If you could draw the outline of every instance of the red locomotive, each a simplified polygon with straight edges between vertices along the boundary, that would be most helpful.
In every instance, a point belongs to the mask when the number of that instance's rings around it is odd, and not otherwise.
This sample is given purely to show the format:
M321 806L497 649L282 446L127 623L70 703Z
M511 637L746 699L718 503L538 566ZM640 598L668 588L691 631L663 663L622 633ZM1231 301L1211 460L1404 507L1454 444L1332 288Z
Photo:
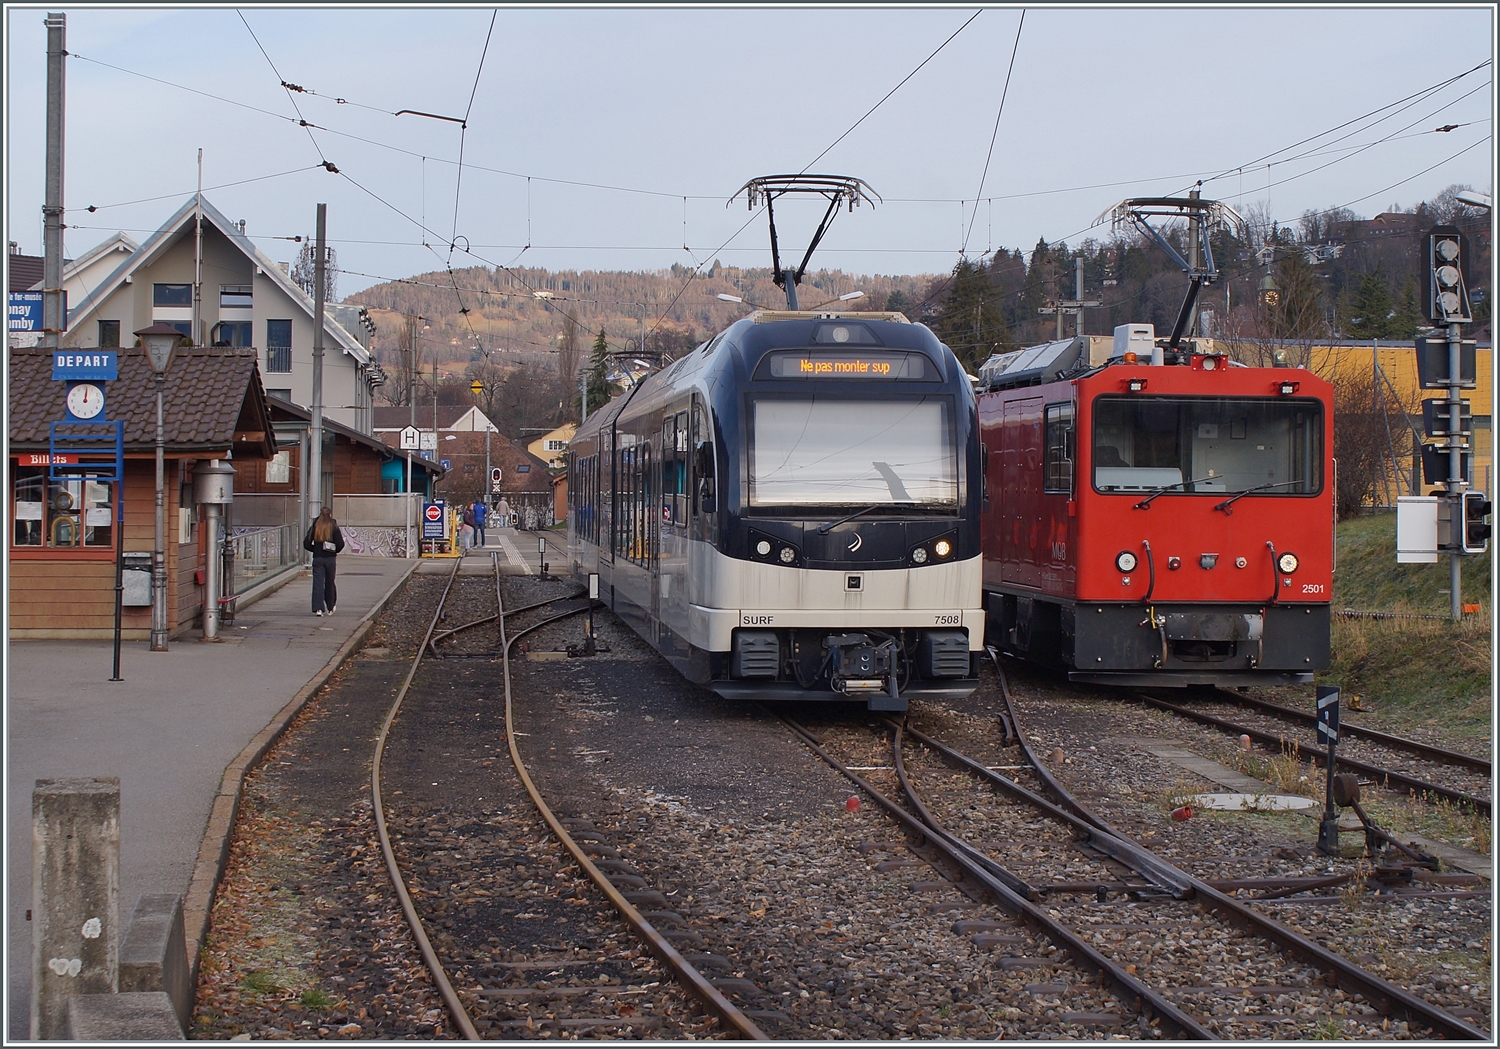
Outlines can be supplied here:
M1329 664L1333 536L1332 387L1304 369L1245 367L1172 340L1158 346L1150 324L1118 327L1113 342L1083 336L994 357L981 369L979 411L986 492L982 521L985 608L990 642L1012 655L1065 668L1073 680L1129 685L1230 685L1303 683Z

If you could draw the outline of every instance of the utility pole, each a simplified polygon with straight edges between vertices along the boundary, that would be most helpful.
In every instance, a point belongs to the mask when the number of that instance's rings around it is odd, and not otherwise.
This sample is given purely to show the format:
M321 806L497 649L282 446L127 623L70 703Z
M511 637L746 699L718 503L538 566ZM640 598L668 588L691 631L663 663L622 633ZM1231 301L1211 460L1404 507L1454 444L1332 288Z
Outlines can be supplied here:
M48 34L47 67L44 228L43 329L42 346L52 348L60 346L60 335L65 326L62 300L64 148L66 15L60 12L48 13L44 23Z
M203 151L200 147L197 152L198 184L194 210L195 226L195 260L191 323L191 338L195 346L207 345L208 341L201 330L202 322L202 196L202 167Z
M1075 299L1050 300L1049 306L1038 308L1038 314L1056 314L1056 341L1063 340L1063 314L1071 313L1076 317L1075 334L1081 336L1083 332L1083 309L1097 307L1102 304L1100 300L1083 300L1083 261L1081 257L1075 259Z
M315 520L322 507L323 393L323 366L324 344L326 203L318 203L316 214L314 314L313 323L314 338L312 358L313 364L311 405L310 447L309 521Z

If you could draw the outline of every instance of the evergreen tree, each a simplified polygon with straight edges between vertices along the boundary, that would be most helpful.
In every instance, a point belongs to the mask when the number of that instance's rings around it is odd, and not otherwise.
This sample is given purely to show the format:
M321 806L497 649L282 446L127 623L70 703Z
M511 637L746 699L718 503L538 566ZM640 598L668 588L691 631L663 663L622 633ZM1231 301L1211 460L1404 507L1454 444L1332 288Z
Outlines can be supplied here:
M979 367L992 354L1009 347L1010 339L1000 307L1000 298L989 283L987 267L963 258L954 268L949 291L933 324L933 330L953 351L965 368L972 374L976 374Z
M588 413L592 415L609 402L613 392L608 381L607 373L608 365L608 344L605 330L602 326L591 348L586 394Z
M1352 338L1370 339L1391 337L1394 303L1388 281L1382 273L1377 271L1360 276L1350 308L1352 312L1347 325L1347 332Z
M1418 295L1418 288L1415 280L1407 280L1402 286L1400 296L1396 303L1394 315L1390 317L1385 337L1393 339L1410 339L1414 337L1418 328L1428 323L1422 313ZM1476 315L1476 323L1481 319Z

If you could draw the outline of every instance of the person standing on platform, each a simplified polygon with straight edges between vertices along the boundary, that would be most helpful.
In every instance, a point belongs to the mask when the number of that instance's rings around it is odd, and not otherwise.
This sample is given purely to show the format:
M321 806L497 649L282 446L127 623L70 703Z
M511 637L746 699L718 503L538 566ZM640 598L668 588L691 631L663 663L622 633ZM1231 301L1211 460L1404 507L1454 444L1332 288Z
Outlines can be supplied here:
M472 507L472 512L474 524L476 545L483 549L487 544L486 528L487 508L482 500L474 503Z
M472 506L465 506L462 512L460 532L460 549L466 552L473 544L475 525L475 516Z
M507 499L502 497L497 507L497 511L499 523L501 528L508 527L511 523L511 510Z
M312 598L312 611L316 616L331 615L336 611L336 556L346 545L341 532L329 508L323 507L304 539L303 548L313 553Z

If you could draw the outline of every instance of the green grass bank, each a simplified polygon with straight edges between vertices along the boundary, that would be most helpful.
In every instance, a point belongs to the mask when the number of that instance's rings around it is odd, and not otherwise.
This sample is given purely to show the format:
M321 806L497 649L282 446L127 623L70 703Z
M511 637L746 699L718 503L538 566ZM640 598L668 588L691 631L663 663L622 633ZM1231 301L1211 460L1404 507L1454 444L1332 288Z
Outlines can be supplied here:
M1436 564L1397 564L1395 552L1395 514L1382 512L1340 522L1337 531L1337 560L1333 588L1333 663L1317 680L1342 686L1346 697L1357 696L1393 730L1430 732L1486 740L1491 734L1492 660L1492 575L1489 555L1465 557L1462 564L1461 594L1464 604L1477 604L1480 610L1456 624L1446 618L1449 612L1449 560L1444 554ZM1340 610L1442 617L1378 620L1338 616Z

